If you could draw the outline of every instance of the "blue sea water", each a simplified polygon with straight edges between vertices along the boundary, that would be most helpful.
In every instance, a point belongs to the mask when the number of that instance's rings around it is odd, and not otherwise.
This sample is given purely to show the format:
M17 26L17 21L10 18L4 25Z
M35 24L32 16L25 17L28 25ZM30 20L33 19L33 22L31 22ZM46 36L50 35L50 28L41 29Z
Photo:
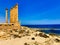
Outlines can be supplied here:
M42 32L49 33L51 33L60 34L60 24L56 24L54 25L23 25L21 26L26 26L32 28L48 28L50 30L42 30ZM58 29L59 29L59 30L58 31Z
M21 25L23 26L27 26L33 28L60 28L60 24L56 24L58 25Z

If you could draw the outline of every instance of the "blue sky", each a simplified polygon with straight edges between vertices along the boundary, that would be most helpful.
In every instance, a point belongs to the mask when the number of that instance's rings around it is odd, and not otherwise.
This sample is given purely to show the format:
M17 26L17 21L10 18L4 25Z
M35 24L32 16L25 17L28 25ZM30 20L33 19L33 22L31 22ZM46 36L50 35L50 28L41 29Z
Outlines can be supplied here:
M29 25L33 24L31 25L36 24L60 24L60 0L8 0L10 1L6 0L0 0L0 23L4 23L5 21L5 8L7 7L10 13L10 8L13 7L17 2L19 6L19 20L23 26L24 25L29 24ZM9 16L11 15L8 15L9 20L10 20Z

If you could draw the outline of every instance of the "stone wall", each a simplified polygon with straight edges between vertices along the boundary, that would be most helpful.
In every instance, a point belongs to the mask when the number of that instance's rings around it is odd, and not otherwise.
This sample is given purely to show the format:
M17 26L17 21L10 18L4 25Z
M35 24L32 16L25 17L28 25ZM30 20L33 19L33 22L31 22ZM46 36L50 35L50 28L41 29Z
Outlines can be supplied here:
M15 26L15 24L0 24L0 30L20 30L20 26Z
M10 23L14 23L18 21L18 5L16 4L12 9L11 7L10 14Z

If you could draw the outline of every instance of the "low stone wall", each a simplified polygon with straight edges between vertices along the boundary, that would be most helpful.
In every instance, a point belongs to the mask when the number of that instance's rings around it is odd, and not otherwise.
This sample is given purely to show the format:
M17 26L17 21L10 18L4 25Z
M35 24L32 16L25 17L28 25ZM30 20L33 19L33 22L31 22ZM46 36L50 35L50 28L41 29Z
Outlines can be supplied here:
M15 26L15 24L0 24L0 30L5 29L3 30L12 29L21 29L19 27L21 26Z

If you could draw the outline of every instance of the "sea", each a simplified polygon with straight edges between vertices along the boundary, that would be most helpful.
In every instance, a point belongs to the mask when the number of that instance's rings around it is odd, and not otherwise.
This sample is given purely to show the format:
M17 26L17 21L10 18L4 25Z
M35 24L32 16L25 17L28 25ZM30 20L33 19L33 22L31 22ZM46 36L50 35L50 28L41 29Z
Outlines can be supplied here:
M42 32L55 34L60 35L60 24L54 24L50 25L23 25L21 26L26 26L30 28L41 28L44 30L41 30ZM43 28L47 28L49 30L43 29ZM40 30L39 29L39 31L40 31Z

